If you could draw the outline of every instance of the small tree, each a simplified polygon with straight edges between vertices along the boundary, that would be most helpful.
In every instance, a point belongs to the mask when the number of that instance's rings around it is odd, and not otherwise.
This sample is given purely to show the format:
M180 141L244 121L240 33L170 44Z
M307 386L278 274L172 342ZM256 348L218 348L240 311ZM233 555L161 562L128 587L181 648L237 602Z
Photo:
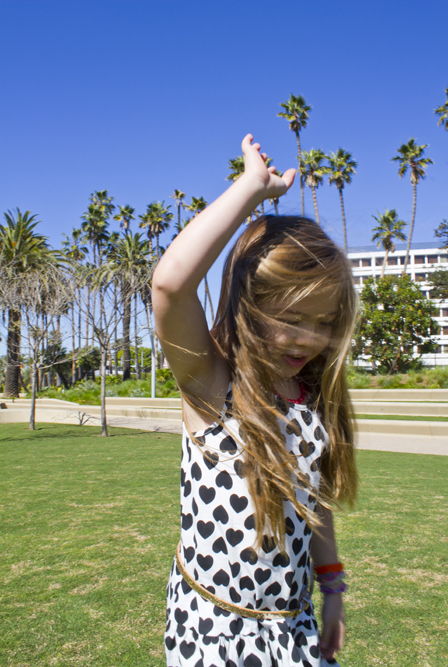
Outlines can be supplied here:
M120 255L116 254L100 267L93 268L85 267L81 269L74 267L72 281L76 288L76 293L79 300L78 306L86 319L89 321L100 349L101 400L101 436L107 436L106 401L106 382L107 356L114 338L116 328L123 317L126 306L135 294L140 292L143 286L150 282L152 269L151 264L143 261L145 253L149 253L146 240L141 264L133 263L131 273L129 266L126 262L120 263ZM133 235L129 232L122 241L127 247L135 240L140 241L140 234ZM89 290L94 299L98 299L100 306L99 313L89 307ZM118 302L115 298L115 284L117 279L121 285L121 298Z
M47 359L41 349L42 342L46 340L50 331L61 316L66 313L74 298L74 286L68 279L65 272L59 265L50 265L37 268L32 268L22 274L19 281L12 273L0 270L0 308L12 308L21 314L24 330L21 337L27 341L30 353L31 377L31 405L29 426L30 430L35 430L35 404L39 369L52 368L55 364L55 358ZM71 354L59 355L56 363L63 364L70 360ZM59 337L58 345L61 346Z
M371 278L367 280L361 295L362 310L359 326L355 336L354 358L370 358L373 366L381 372L393 373L404 370L421 358L422 354L433 352L436 346L435 336L438 332L438 323L432 318L436 313L435 305L424 296L419 288L407 274L403 276L387 276L376 281Z

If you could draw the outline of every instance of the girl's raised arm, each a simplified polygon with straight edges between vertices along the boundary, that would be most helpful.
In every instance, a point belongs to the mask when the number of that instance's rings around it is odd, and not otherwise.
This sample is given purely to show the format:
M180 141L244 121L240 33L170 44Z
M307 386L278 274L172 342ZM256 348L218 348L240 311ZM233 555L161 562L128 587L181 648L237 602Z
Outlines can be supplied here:
M253 137L249 134L243 139L242 146L245 162L245 172L215 201L189 223L168 248L159 263L153 276L152 295L157 333L171 368L180 386L194 396L209 402L226 365L209 332L205 316L197 294L199 284L239 226L263 199L278 197L284 194L294 182L295 170L290 168L281 178L274 174L275 167L267 168L265 164L266 155L260 152L260 145L252 142Z

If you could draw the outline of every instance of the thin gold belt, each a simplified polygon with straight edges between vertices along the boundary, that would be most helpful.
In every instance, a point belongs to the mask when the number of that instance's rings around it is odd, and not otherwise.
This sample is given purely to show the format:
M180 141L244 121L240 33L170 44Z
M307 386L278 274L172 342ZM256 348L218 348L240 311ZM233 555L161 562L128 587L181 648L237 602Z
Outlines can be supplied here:
M202 586L191 577L183 565L180 554L181 548L181 542L179 542L176 551L176 563L180 573L190 587L204 598L219 607L225 610L243 617L274 620L278 618L297 616L309 607L310 603L310 597L307 589L303 590L298 600L298 608L293 610L266 611L262 610L255 610L233 604L222 599L216 596Z

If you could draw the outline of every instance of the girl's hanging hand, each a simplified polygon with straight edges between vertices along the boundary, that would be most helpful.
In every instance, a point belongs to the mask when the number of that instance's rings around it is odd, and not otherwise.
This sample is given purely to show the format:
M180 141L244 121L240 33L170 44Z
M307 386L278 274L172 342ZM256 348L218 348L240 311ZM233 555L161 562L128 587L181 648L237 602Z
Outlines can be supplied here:
M267 167L265 163L267 157L267 153L260 153L261 147L259 143L252 144L253 136L249 134L244 137L242 144L242 148L245 164L245 170L243 176L247 180L251 180L259 186L261 195L263 199L280 197L291 187L294 181L296 170L292 168L288 170L280 177L275 174L276 166Z
M320 639L320 649L323 658L327 660L333 659L336 653L342 648L344 639L345 629L345 622L342 599L342 594L328 594L324 596L322 611L322 629Z

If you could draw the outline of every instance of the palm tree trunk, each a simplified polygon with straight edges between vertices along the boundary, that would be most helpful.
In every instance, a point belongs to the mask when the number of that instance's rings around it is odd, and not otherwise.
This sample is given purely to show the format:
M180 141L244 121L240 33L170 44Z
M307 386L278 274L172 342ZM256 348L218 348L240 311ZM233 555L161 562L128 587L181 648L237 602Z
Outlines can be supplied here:
M299 131L296 131L296 135L298 150L299 170L298 168L299 174L300 185L301 191L301 216L304 217L304 185L301 170L301 162L302 152L301 147L300 136Z
M76 343L75 336L75 314L74 303L72 306L72 363L72 376L71 383L73 387L76 381L76 372L75 351L75 347Z
M104 344L104 340L100 341L101 351L101 436L107 437L108 435L107 427L106 408L106 360L107 350Z
M35 430L35 413L37 386L38 381L37 356L37 348L33 352L33 358L31 370L32 389L31 396L31 404L29 426L29 430Z
M261 202L260 204L261 214L264 215L265 215L264 206L264 202Z
M342 217L343 224L344 246L346 256L348 252L347 235L346 223L345 210L343 198L343 190L342 188L338 188L340 197L340 201Z
M312 187L312 191L314 207L315 208L316 220L317 223L320 224L318 209L317 202L316 189L313 185Z
M87 290L87 294L86 315L86 333L85 346L88 347L89 345L89 318L88 314L90 311L90 287L88 287Z
M93 291L92 298L92 333L91 342L92 348L94 345L95 332L94 327L95 320L96 302L96 295L95 291Z
M4 396L9 397L19 397L20 372L20 366L19 362L20 356L20 330L21 324L20 311L9 308L8 313L8 324L7 347L7 362L5 376Z
M80 354L82 347L82 324L81 305L80 307L81 301L81 290L78 290L78 319L78 354ZM78 381L81 372L79 362L76 368L75 382Z
M145 300L145 309L147 320L147 325L150 337L151 349L151 398L156 398L156 372L155 374L156 366L155 348L154 335L154 330L152 325L152 321L149 303L149 300Z
M275 212L275 213L277 216L279 215L278 210L278 202L279 202L278 198L274 198L273 201Z
M131 309L130 296L128 286L126 286L126 292L124 295L123 322L122 356L122 369L123 375L122 377L123 381L129 380L131 375L130 360L130 331Z
M206 298L208 298L210 308L212 323L214 320L214 311L210 293L207 279L207 275L204 276L204 281Z
M417 183L412 183L413 189L413 201L412 216L409 234L406 252L405 261L403 269L402 275L405 275L406 273L407 266L409 262L409 257L412 238L415 220L416 209L417 187Z
M134 345L135 367L136 379L140 381L140 368L138 354L138 324L137 317L138 299L138 295L135 291L134 304Z
M389 250L387 249L386 248L385 255L382 267L381 278L384 278L385 270L387 263L387 261Z
M118 376L118 298L117 294L118 286L117 281L114 281L114 372L115 376Z

